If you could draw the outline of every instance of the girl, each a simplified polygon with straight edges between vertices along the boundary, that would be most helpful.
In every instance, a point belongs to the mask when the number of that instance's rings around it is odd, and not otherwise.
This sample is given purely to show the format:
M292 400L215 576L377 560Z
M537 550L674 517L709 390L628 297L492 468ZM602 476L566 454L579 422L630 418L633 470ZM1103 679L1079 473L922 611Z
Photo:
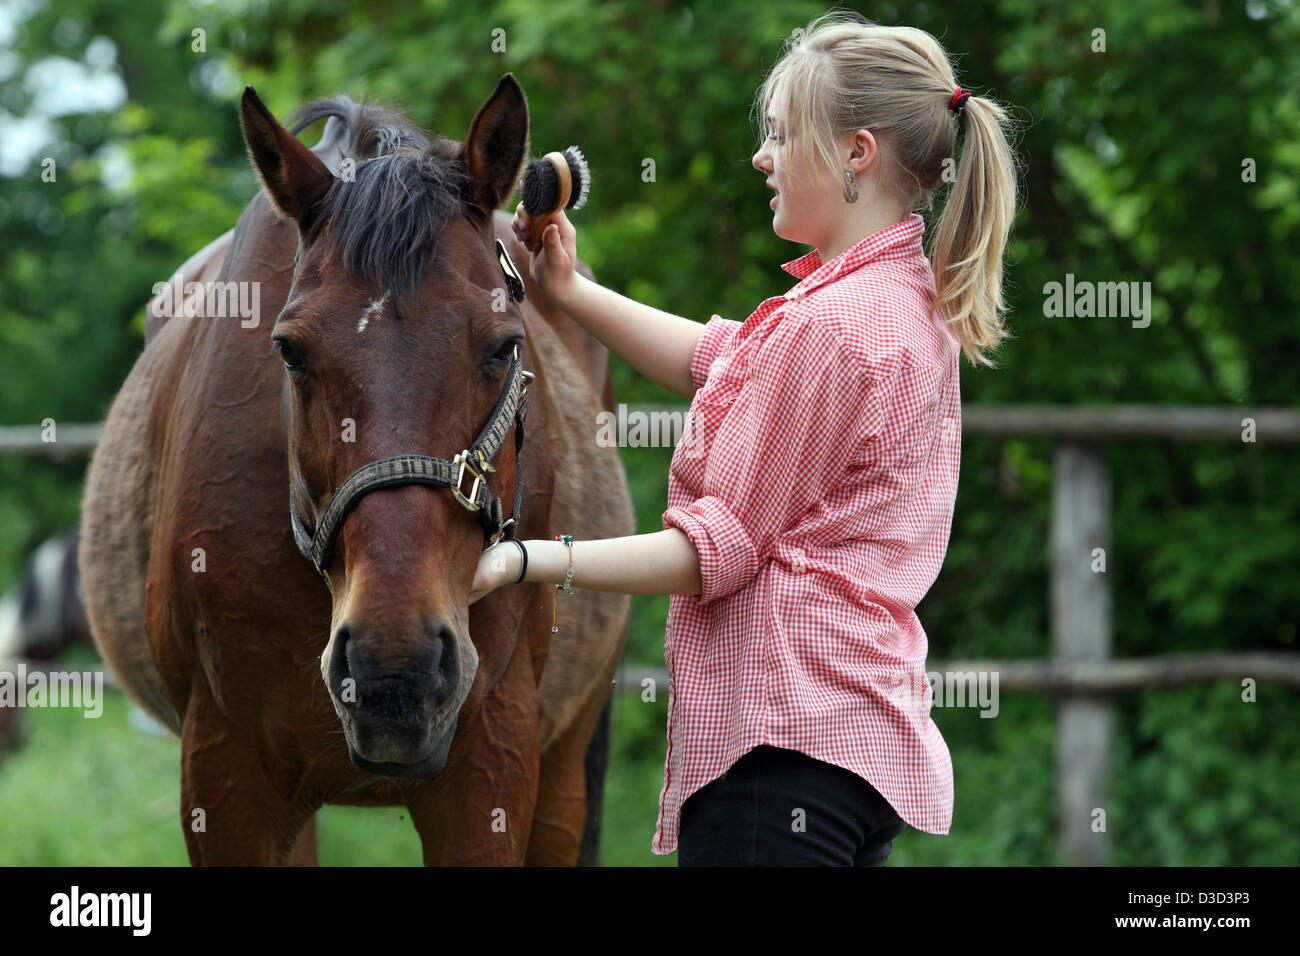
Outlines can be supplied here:
M933 37L918 29L878 26L854 14L834 10L795 32L755 101L767 135L751 162L771 190L775 234L813 249L782 267L799 280L787 293L767 300L743 323L714 316L704 325L629 300L575 273L576 231L561 212L547 228L530 264L535 281L570 315L636 370L691 401L686 431L673 454L662 532L605 540L500 542L482 556L472 600L521 578L602 590L671 594L664 649L670 684L666 767L653 853L679 852L679 865L882 865L906 825L934 834L949 833L954 798L949 750L930 716L926 635L913 609L936 579L946 550L957 484L960 441L958 350L982 365L1003 338L1002 256L1016 207L1016 170L1001 106L958 87L948 56ZM953 185L933 239L933 268L922 249L923 218L909 211L947 180ZM513 226L524 239L529 223L521 203ZM965 134L960 164L950 159L958 132Z

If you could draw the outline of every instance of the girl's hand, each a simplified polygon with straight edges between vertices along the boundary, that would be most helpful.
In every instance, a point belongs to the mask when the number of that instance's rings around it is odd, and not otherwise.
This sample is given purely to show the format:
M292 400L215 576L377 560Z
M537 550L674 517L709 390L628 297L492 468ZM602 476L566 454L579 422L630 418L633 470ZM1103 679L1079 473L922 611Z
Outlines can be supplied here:
M472 588L469 602L470 606L503 585L513 583L519 578L522 565L522 556L519 547L506 540L501 540L481 553Z
M558 302L562 302L576 278L576 229L569 221L562 209L551 216L542 236L542 241L537 250L531 253L530 269L533 278L547 295ZM527 245L532 222L521 201L511 225L520 241Z

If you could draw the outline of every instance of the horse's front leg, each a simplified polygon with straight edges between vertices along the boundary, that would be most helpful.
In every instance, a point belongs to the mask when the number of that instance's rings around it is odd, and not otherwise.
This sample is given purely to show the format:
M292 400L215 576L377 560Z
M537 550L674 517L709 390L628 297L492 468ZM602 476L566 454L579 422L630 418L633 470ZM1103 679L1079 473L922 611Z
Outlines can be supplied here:
M286 865L304 862L305 848L300 848L299 859L292 859L296 842L317 808L288 800L267 771L273 761L257 744L221 714L206 688L195 688L185 712L182 733L181 820L192 866L233 865Z
M536 686L531 654L522 646L460 740L453 744L454 759L439 778L412 790L406 803L422 843L425 866L524 865L538 788L539 750Z

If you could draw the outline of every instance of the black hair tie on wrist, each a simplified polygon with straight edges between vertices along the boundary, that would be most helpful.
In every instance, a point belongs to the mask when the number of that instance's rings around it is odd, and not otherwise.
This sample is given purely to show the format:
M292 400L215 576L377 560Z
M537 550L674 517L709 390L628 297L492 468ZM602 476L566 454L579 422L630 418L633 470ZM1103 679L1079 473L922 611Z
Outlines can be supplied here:
M528 559L527 551L522 542L516 538L512 538L507 539L518 545L522 556L522 564L520 574L514 583L519 583L523 582L527 567Z

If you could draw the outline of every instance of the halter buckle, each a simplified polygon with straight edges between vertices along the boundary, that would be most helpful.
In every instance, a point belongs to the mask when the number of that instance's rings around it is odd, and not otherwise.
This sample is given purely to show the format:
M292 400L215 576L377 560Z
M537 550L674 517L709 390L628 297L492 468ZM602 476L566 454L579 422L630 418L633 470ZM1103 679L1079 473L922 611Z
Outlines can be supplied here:
M513 516L500 523L496 531L489 536L489 540L492 546L499 543L508 528L512 525L516 524L516 518Z
M469 511L479 511L479 506L476 499L480 484L483 479L483 473L477 469L471 458L469 450L465 449L452 458L453 464L459 465L455 484L451 488L452 493L456 500ZM474 481L468 498L461 493L460 489L466 469L474 476ZM476 449L480 462L484 461L481 449ZM489 464L487 470L493 470Z

